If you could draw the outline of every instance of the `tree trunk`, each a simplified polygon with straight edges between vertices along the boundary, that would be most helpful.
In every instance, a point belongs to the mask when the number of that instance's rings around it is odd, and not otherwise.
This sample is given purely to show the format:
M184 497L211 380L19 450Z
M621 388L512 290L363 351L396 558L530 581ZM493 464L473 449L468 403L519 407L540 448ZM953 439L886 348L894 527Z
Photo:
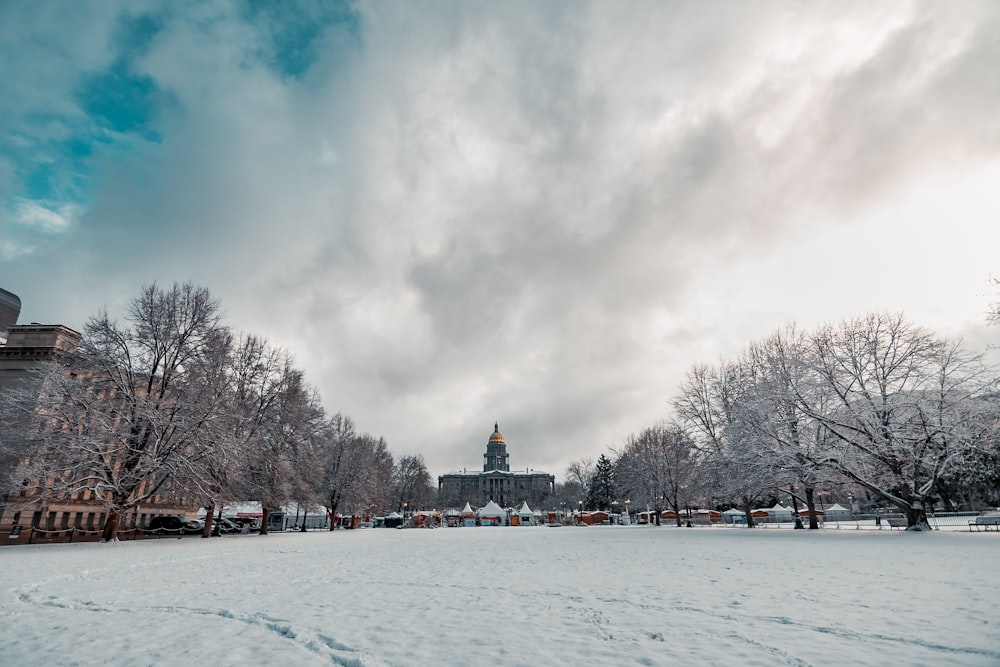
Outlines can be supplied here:
M805 490L807 509L808 507L809 529L819 529L817 516L815 511L814 490L812 487L807 487Z
M117 541L117 533L121 518L121 513L115 509L111 509L108 514L108 516L104 526L101 538L101 543L108 542Z
M755 526L752 515L752 504L750 498L744 498L744 509L746 516L746 524L748 528L754 528Z
M303 533L307 532L306 526L308 513L306 510L303 514L302 524L301 525L300 532L304 532Z
M332 496L329 500L330 501L329 516L330 517L329 524L329 530L334 531L336 527L336 513L337 507L339 503Z
M927 531L931 530L928 520L925 505L918 501L913 503L908 507L902 508L907 516L907 531Z
M271 510L270 507L262 504L262 514L260 534L263 535L267 535L268 533Z
M205 525L203 526L202 538L207 538L211 537L211 533L214 516L214 502L206 507Z

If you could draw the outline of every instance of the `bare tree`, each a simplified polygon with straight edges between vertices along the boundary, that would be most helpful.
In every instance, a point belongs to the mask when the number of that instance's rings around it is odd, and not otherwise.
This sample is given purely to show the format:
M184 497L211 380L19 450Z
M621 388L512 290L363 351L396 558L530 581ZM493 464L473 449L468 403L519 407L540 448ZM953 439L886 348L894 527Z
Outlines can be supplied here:
M805 363L805 340L792 325L759 342L752 343L741 357L742 372L750 381L749 390L743 393L740 403L740 414L746 429L754 435L760 457L772 459L775 475L774 483L781 491L790 494L797 515L800 490L804 494L801 499L806 505L810 530L818 527L814 495L818 484L839 480L841 476L820 462L829 448L830 439L828 430L803 410L801 404L803 395L811 402L822 401L822 395L815 394Z
M705 483L713 487L718 494L732 499L745 509L748 527L754 527L752 515L753 504L764 492L773 487L776 469L773 458L761 454L759 439L748 426L742 408L747 395L753 385L753 378L742 364L728 362L713 368L698 364L689 371L673 403L679 424L699 452L702 460Z
M222 406L220 384L230 336L221 322L221 308L206 289L186 284L164 289L154 284L143 288L131 305L124 323L116 322L105 311L87 321L76 362L70 372L59 364L46 364L42 383L32 407L34 450L20 474L38 497L67 498L81 493L103 502L108 514L101 540L116 540L119 523L125 512L156 496L184 494L212 442Z
M699 479L700 462L698 452L688 437L677 425L662 421L653 426L645 428L637 435L630 436L616 459L616 478L620 491L634 501L654 508L656 513L655 523L659 524L661 511L665 506L673 509L676 514L676 523L680 527L682 508L688 507Z
M985 367L980 357L964 350L960 343L938 339L929 332L909 324L901 315L877 314L822 328L810 338L809 362L816 386L814 394L803 394L802 408L825 428L836 446L819 460L897 508L907 516L909 530L927 528L927 515L940 479L950 473L957 464L990 441L994 421L990 396L995 396L996 374ZM829 403L822 406L816 396L822 396Z
M422 455L406 455L399 458L394 468L394 482L396 493L398 512L407 509L413 510L422 507L434 497L435 490L432 479L427 469Z
M219 457L211 459L205 472L208 479L206 493L210 509L220 505L223 497L231 499L258 499L267 494L263 489L287 480L288 471L279 472L285 462L269 458L271 427L283 394L294 371L290 360L285 352L272 346L263 338L252 335L242 335L233 350L228 366L227 401L224 429L225 444ZM206 519L206 535L211 527L210 520ZM266 533L267 526L262 524L262 531Z
M595 468L595 462L593 458L589 457L584 457L569 464L566 469L566 485L570 487L575 487L580 491L577 500L581 500L585 498L589 495L590 484L594 474Z
M553 496L551 500L553 507L563 512L571 511L576 509L582 505L582 501L586 496L585 490L578 481L571 480L567 479L565 482L556 484Z
M357 433L350 418L338 413L330 421L322 451L322 495L332 516L336 516L337 512L345 505L353 510L370 511L377 507L387 484L391 483L392 459L384 439ZM331 520L331 531L335 525Z
M304 380L301 372L293 368L286 356L275 381L278 390L274 402L266 412L263 423L255 438L246 441L243 451L247 497L259 500L262 507L262 523L261 534L267 534L271 512L293 500L303 501L311 496L313 490L319 488L319 480L310 476L319 466L318 456L325 426L325 416L316 393Z
M330 530L334 530L336 526L336 515L342 501L354 492L366 464L362 453L356 445L359 437L350 418L338 413L329 422L325 435L321 489L331 517Z
M394 484L395 461L384 438L379 437L374 442L369 466L365 472L365 479L363 484L359 484L357 499L357 509L365 509L375 516L381 512L392 507L395 493Z

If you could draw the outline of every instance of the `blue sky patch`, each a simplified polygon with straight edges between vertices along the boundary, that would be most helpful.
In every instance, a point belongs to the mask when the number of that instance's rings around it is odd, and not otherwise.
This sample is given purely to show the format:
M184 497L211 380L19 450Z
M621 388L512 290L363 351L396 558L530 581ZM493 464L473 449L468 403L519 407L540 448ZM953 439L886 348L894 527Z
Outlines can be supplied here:
M179 11L169 3L165 10L154 13L131 13L119 15L108 35L111 63L102 70L81 71L70 90L57 91L74 101L78 112L63 113L40 107L8 120L0 140L0 154L11 167L12 181L0 204L15 222L26 200L51 210L84 210L101 175L95 171L95 163L103 157L139 152L165 141L159 128L164 115L177 110L179 103L175 96L142 70L140 63ZM237 0L236 17L254 30L256 38L250 56L283 80L301 79L317 61L323 49L351 49L360 46L360 19L352 2Z
M15 220L25 201L33 201L45 208L54 210L86 204L95 180L92 163L94 158L109 151L130 152L150 143L162 143L162 137L156 126L163 111L176 103L172 95L158 86L154 79L135 70L132 63L147 52L156 36L163 28L162 17L148 15L130 15L120 19L111 34L111 45L116 57L106 70L82 74L70 94L82 114L64 115L35 111L21 118L19 124L11 128L0 149L14 166L15 181L13 191L5 194L3 205Z
M338 30L356 44L360 39L360 21L352 2L338 1L326 2L309 0L297 3L290 3L277 0L263 0L242 2L241 12L247 22L261 30L267 38L258 54L262 62L286 78L301 78L315 61L322 36L332 29Z
M108 71L85 77L77 91L76 97L82 109L98 126L116 133L136 133L147 139L151 138L151 125L156 118L165 97L151 77L132 73L125 62L119 61Z

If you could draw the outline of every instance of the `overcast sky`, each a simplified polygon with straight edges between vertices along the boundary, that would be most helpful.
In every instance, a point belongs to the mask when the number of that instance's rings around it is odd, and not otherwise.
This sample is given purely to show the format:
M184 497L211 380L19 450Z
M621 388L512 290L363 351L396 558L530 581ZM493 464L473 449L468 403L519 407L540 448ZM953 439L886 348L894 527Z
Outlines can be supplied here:
M432 474L479 466L495 420L507 439L511 467L563 474L568 462L619 446L628 435L665 416L685 371L696 362L714 363L792 321L804 328L872 311L904 312L914 323L965 339L975 350L1000 341L1000 330L984 325L992 275L1000 274L1000 3L723 3L513 2L493 3L85 2L0 3L0 286L22 298L21 322L61 323L78 329L101 307L118 315L143 284L193 281L221 299L230 324L288 348L331 410L349 414L362 430L385 436L394 454L423 454Z

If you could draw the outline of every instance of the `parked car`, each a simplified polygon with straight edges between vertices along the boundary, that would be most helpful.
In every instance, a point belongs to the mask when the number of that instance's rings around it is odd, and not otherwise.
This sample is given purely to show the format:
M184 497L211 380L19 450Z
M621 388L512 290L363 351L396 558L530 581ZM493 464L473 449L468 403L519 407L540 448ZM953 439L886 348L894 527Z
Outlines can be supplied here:
M235 533L241 532L242 527L238 525L228 518L224 517L218 517L213 519L212 524L212 532L214 535Z
M258 519L247 517L235 517L230 519L241 531L245 526L250 531L256 532L260 530L260 524Z
M146 530L150 532L156 532L182 534L196 534L201 532L204 526L202 521L194 519L189 519L183 516L177 515L168 515L166 516L158 516L152 518Z

